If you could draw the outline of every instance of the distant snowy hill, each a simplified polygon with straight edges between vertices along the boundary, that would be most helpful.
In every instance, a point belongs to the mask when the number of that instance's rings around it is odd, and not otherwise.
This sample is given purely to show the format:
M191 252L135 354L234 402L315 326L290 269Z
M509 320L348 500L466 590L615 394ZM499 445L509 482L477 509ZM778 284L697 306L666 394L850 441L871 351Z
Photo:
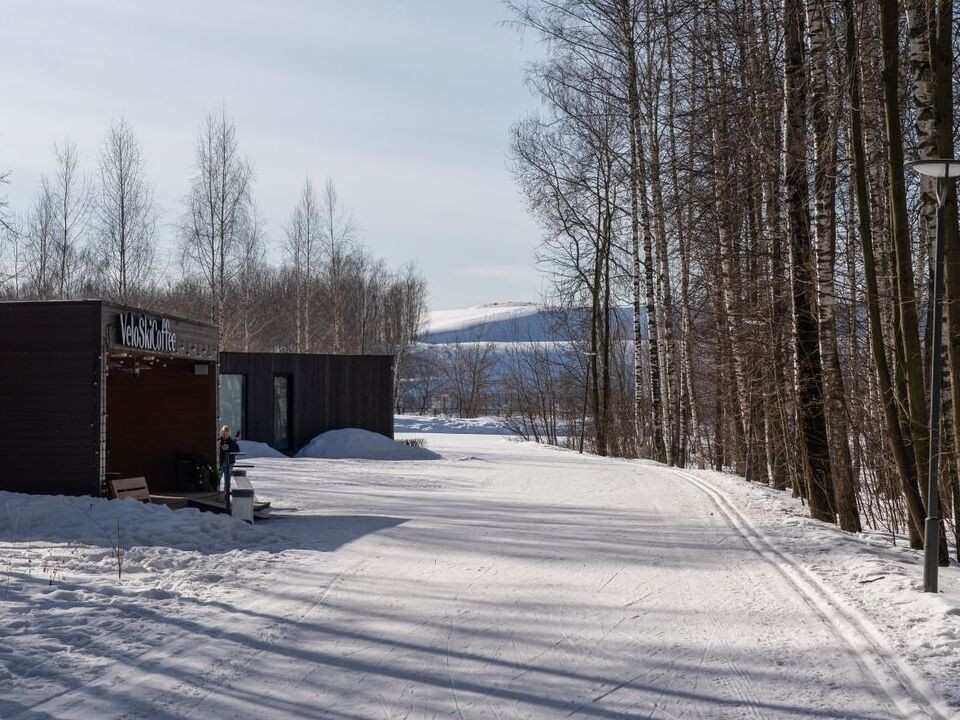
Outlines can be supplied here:
M505 302L477 306L463 309L434 311L430 312L420 342L430 345L473 342L514 343L547 342L565 342L571 340L570 328L578 324L573 316L563 317L573 311L560 311L527 302ZM630 322L630 308L618 308L616 313L621 321Z
M557 327L555 314L532 303L512 302L508 303L496 303L463 309L434 311L429 313L425 331L421 337L421 342L434 345L461 342L509 342L532 341L561 341L566 339Z
M582 365L589 331L589 308L550 308L528 302L502 302L460 309L428 312L421 335L399 381L401 388L398 411L416 414L435 412L457 414L459 407L470 407L465 413L500 416L510 411L509 383L539 368L539 372L566 373ZM619 306L612 313L612 335L625 341L627 353L632 353L632 308Z

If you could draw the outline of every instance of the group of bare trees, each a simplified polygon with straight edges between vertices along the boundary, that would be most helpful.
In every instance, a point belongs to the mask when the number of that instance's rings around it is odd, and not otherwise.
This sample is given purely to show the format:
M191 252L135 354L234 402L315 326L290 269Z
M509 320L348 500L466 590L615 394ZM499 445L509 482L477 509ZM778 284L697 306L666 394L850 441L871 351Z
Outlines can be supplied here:
M927 473L932 244L936 210L934 189L906 172L905 158L953 157L955 53L959 47L951 0L531 0L510 3L514 21L544 42L545 58L528 69L529 84L542 101L542 110L513 127L513 165L521 190L545 232L539 257L554 279L556 304L581 309L589 316L580 337L590 423L589 444L595 452L646 456L673 463L729 468L806 498L813 517L856 531L866 524L908 534L913 547L921 545ZM956 427L960 421L960 256L955 194L951 189L947 206L947 315L941 498L960 522ZM633 382L616 384L617 356L622 339L611 325L612 307L633 306ZM635 402L629 418L615 412L625 393Z
M631 322L624 308L612 308L608 318L610 347L604 358L605 368L601 383L590 382L597 360L588 343L577 339L587 337L592 319L590 310L582 307L556 307L538 306L524 324L519 318L480 321L437 337L428 332L411 352L398 398L398 412L449 414L461 417L498 416L509 429L529 440L580 448L582 437L588 449L604 448L609 455L633 456L637 454L632 396ZM594 439L587 443L584 431L588 416L588 395L591 408L605 407L605 415L593 422Z
M146 180L138 142L130 126L122 119L110 125L98 154L98 172L91 176L82 170L77 146L70 142L54 145L53 172L42 177L31 207L19 213L8 212L2 225L4 294L8 296L64 299L86 294L96 288L112 299L127 301L133 288L150 289L155 265L155 239L157 216L153 208L152 189Z
M318 195L309 177L277 237L270 238L254 197L255 179L253 164L243 152L235 124L222 109L207 116L199 129L189 184L168 252L162 247L160 217L139 140L123 118L108 126L93 174L84 171L77 146L69 142L54 147L53 172L43 177L32 205L17 212L0 201L0 295L6 298L39 299L97 297L210 321L219 326L221 348L240 350L396 354L398 374L419 330L426 303L426 283L412 263L393 270L363 247L351 215L329 179ZM275 266L266 259L273 253L281 260ZM0 186L10 177L0 174Z

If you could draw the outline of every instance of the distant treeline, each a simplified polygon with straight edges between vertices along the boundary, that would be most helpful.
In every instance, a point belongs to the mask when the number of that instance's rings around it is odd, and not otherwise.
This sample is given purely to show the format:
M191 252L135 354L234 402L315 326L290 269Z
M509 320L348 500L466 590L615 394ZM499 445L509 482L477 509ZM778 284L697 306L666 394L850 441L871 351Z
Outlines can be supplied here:
M269 236L255 202L255 176L252 163L242 152L234 123L222 111L205 117L196 141L194 165L183 186L187 189L176 223L176 252L168 259L159 252L159 213L137 135L125 119L116 120L108 126L93 167L84 167L75 143L55 144L49 172L43 176L30 207L13 208L0 196L0 296L9 299L56 299L95 297L214 322L220 327L220 348L232 350L397 354L399 369L419 328L425 309L426 283L412 263L395 270L370 255L359 239L354 223L330 179L318 192L308 176L298 197L290 199L291 213L278 236ZM277 266L266 262L267 249L272 246L282 260ZM7 168L0 185L11 179Z

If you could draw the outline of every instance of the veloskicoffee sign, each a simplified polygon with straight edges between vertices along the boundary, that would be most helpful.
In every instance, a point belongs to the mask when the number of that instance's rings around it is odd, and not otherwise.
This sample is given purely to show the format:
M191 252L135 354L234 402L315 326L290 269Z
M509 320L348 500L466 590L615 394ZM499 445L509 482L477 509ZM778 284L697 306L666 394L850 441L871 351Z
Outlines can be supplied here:
M128 312L120 312L118 316L118 328L120 345L136 349L172 353L176 352L176 333L171 330L170 320L150 317L143 314Z

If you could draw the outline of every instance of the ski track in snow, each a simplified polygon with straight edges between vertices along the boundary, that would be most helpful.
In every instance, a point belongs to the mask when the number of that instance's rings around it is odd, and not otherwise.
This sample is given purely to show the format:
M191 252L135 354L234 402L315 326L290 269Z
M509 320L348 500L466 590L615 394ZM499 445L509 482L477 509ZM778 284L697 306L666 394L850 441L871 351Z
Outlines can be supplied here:
M803 567L799 562L762 535L757 529L720 490L686 472L674 471L710 496L717 507L755 550L781 572L824 618L833 625L849 647L853 657L862 663L895 704L905 718L932 718L943 720L954 716L944 701L927 682L898 658L886 640L873 626L833 592L814 574Z
M257 459L250 474L258 493L275 501L276 517L252 529L220 538L221 524L206 530L216 546L206 553L179 551L172 537L152 549L129 548L134 559L149 551L165 561L119 582L82 558L64 570L63 585L90 603L83 607L30 604L58 588L20 566L14 602L0 602L0 717L21 720L251 718L565 718L815 718L950 718L952 709L864 612L801 553L786 552L765 503L786 502L726 476L587 456L492 435L432 434L423 437L444 460L404 462ZM58 627L89 627L94 641L74 648ZM30 543L0 542L0 551L32 552ZM97 613L117 613L127 622L98 625ZM830 530L829 542L858 543ZM19 675L17 660L29 658L29 673Z

